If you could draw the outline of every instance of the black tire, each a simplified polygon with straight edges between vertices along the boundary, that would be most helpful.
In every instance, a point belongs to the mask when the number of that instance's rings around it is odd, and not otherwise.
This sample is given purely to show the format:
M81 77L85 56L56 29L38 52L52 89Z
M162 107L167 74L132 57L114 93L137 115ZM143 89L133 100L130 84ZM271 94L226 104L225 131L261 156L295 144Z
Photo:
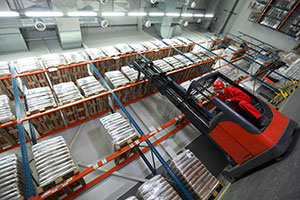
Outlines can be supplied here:
M237 178L233 176L230 172L226 171L223 171L222 174L223 177L228 181L232 183L236 181L237 179Z

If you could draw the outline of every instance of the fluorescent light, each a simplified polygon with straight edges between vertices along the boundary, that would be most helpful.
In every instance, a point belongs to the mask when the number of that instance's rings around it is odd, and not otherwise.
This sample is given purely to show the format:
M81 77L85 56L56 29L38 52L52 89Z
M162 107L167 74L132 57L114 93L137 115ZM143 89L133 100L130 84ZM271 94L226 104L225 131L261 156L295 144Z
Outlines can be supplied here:
M19 16L19 13L18 12L8 11L0 11L0 17L15 17Z
M165 14L161 12L151 12L150 11L149 16L164 16Z
M204 14L195 14L192 16L197 17L204 17Z
M166 13L166 16L175 17L179 17L181 15L178 13Z
M25 12L25 15L28 17L58 17L63 16L63 13L61 12L52 12L54 11L43 12L41 11L37 12L31 11L33 12Z
M125 13L123 12L104 12L103 11L102 16L125 16Z
M192 17L194 15L190 13L182 13L181 16L184 17Z
M214 17L214 14L205 14L205 17L212 18L210 17Z
M148 14L144 12L130 12L129 11L128 16L145 16Z
M97 13L96 12L88 11L82 12L84 11L80 11L76 12L68 12L67 15L70 16L97 16Z

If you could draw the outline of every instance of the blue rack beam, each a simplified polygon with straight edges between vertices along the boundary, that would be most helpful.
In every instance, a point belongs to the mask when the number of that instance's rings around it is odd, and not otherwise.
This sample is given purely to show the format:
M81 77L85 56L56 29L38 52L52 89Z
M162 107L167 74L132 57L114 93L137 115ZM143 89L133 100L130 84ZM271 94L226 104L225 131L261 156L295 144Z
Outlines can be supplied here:
M243 34L243 35L255 40L259 42L269 46L270 47L277 49L277 48L272 45L271 45L260 40L254 37L240 31L237 31L242 34Z
M145 141L155 155L172 178L179 187L184 194L188 200L192 200L194 199L181 182L160 154L152 144L146 137L145 139ZM112 96L117 103L128 118L136 129L141 135L143 137L145 137L145 134L144 133L132 117L128 112L122 103L114 93L111 93ZM92 62L91 61L90 65L93 69L101 81L108 90L112 90L111 89L102 76L96 68Z
M276 92L280 93L280 91L271 85L261 80L253 75L249 73L245 70L232 63L226 59L222 58L221 59L230 64L236 68L242 71L253 78L257 80L272 90ZM210 50L206 48L199 44L196 44L200 47L208 51L217 56L217 54L216 54ZM194 41L188 38L187 38L189 41L194 42Z
M17 122L18 132L21 149L22 158L22 162L24 171L25 180L26 192L27 198L32 198L35 194L33 186L31 173L28 156L26 142L26 138L25 140L23 125L21 121L20 123L21 115L21 110L20 101L18 93L17 84L16 79L14 75L16 74L13 66L10 66L12 75L13 75L12 80L14 96L16 112Z

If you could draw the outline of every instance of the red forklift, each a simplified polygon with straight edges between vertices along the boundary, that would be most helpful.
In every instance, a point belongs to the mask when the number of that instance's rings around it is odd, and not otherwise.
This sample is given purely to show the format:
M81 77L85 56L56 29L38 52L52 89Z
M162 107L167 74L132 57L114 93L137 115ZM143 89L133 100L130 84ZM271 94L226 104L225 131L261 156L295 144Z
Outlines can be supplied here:
M129 66L139 71L139 73L143 73L150 82L155 85L162 95L166 96L191 122L205 137L225 154L231 164L230 168L223 171L222 174L228 181L233 182L246 173L269 161L281 158L290 146L292 142L295 131L297 128L297 123L284 115L227 77L218 72L209 73L192 82L187 91L172 80L166 73L162 71L150 61L146 62L138 59L128 63ZM244 114L242 115L233 110L231 106L217 98L210 89L216 80L221 80L228 85L234 87L238 88L247 94L252 99L251 104L268 119L267 125L263 127L256 126L251 119L251 115ZM203 96L207 102L206 106L200 106L199 102L194 97L199 94Z

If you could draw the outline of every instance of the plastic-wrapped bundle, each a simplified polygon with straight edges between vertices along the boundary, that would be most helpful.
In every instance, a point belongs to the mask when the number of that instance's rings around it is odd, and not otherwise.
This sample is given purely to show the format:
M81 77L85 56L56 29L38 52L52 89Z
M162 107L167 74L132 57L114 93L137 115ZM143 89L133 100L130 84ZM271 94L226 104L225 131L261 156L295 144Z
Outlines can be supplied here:
M180 61L185 64L185 66L191 65L194 63L185 57L179 54L177 55L175 55L174 58Z
M47 68L56 67L66 65L66 60L63 58L64 57L57 54L48 54L46 55L41 56L41 58L46 69Z
M284 8L290 10L294 5L297 1L298 0L277 0L276 2L275 0L275 5L281 8Z
M183 45L186 44L182 41L178 39L174 38L170 40L177 45Z
M174 172L179 178L191 194L195 199L207 199L219 184L219 182L208 170L202 163L190 150L186 150L181 153L175 158L171 162L170 166Z
M42 141L32 146L32 152L36 170L39 178L40 188L48 184L54 182L58 178L63 176L73 171L78 169L72 157L68 147L65 141L62 136L60 136L47 140Z
M67 62L67 64L70 64L84 62L85 60L84 55L80 52L67 52L69 53L64 53L63 55Z
M126 54L131 53L134 51L126 44L116 44L118 45L114 45L114 46L117 50L121 52L121 54Z
M85 96L88 96L95 93L99 93L105 91L105 88L98 82L94 76L90 76L83 78L79 79L76 81L78 86L81 88Z
M155 60L153 61L154 65L155 65L160 68L163 72L167 72L173 70L174 68L163 60Z
M164 48L168 47L168 46L159 40L154 40L150 42L152 43L158 47L159 48Z
M135 196L131 196L125 199L126 200L138 200Z
M238 51L242 49L233 45L231 45L223 51L223 55L221 56L226 56L224 55L228 56L224 59L229 60L231 60L236 56L240 53L235 54L231 54L235 52L233 51Z
M40 64L37 58L35 57L28 57L30 58L25 58L19 59L17 60L17 64L15 68L16 68L16 72L20 74L21 73L34 71L43 69L43 68Z
M223 67L217 70L218 71L226 76L232 80L235 81L239 80L242 76L243 78L243 75L242 74L238 74L235 72L233 72L235 71L230 69L232 68L225 66L227 67Z
M280 68L273 71L275 71L279 73L280 74L286 75L288 71L288 68L286 67L282 67ZM268 77L270 77L274 79L279 80L283 79L283 77L282 77L276 73L273 72L269 74Z
M275 29L280 25L281 21L271 17L265 16L261 22L260 23L264 25L268 26L274 29Z
M183 54L190 58L197 63L202 61L202 59L194 54L190 52Z
M134 49L135 49L136 52L143 52L147 50L143 45L139 44L133 44L130 46Z
M182 37L181 37L176 38L181 41L185 44L190 44L193 43L186 38Z
M50 87L46 86L48 87L42 87L30 89L28 89L25 91L28 107L28 111L30 112L51 106L56 106L56 104L52 93Z
M0 95L0 123L3 123L8 122L15 118L12 112L11 113L10 101L6 95Z
M251 21L257 21L261 15L261 14L263 11L266 5L264 4L263 4L256 2L252 2L249 4L249 8L252 9L251 15L250 13L248 20L249 19Z
M291 65L297 60L300 59L300 55L297 54L292 52L291 52L284 54L282 57L282 61L286 63L286 64L290 66Z
M11 74L8 62L7 61L3 61L1 62L0 63L0 77L10 75Z
M265 64L263 60L259 59L254 60L257 62L253 62L248 70L248 73L255 74L256 74L261 67L263 66L260 66ZM258 64L259 63L261 64Z
M112 57L117 56L122 54L113 46L105 46L107 47L103 47L102 50L104 53L105 54L109 57Z
M291 78L295 80L300 80L300 59L296 60L287 70L286 75Z
M100 49L94 48L89 48L85 49L86 52L92 60L97 60L102 58L106 58L107 57Z
M108 82L111 87L114 88L118 88L118 87L126 85L130 83L128 79L118 70L114 71L106 72L105 74L105 78Z
M128 66L124 66L122 67L121 68L121 72L132 82L136 82L138 78L139 72L136 70ZM139 79L141 80L145 78L143 77L145 77L143 73L140 73L140 77Z
M153 50L158 49L158 47L152 43L150 42L143 42L141 43L145 48L146 46L147 50Z
M174 69L176 69L180 68L184 66L184 65L185 64L180 61L176 59L172 56L164 58L163 59L163 60L172 66L173 66Z
M285 18L285 17L288 13L289 12L273 7L272 7L268 10L267 15L275 18L281 20Z
M25 185L25 181L23 171L22 163L20 157L15 154L11 154L4 157L0 158L0 200L13 200L26 199Z
M79 90L75 85L73 82L67 82L63 83L57 84L53 86L55 92L58 98L59 102L64 103L62 102L68 101L73 99L77 99L82 98L82 96Z
M123 143L127 144L126 141L135 137L137 137L138 134L136 132L129 123L120 113L117 112L101 118L100 121L101 129L100 127L101 133L103 133L111 152L114 152L120 148L117 147L124 147Z
M181 198L167 181L161 175L157 175L155 176L143 184L138 188L137 195L140 198L144 200L156 200L160 199L165 200L181 200Z

